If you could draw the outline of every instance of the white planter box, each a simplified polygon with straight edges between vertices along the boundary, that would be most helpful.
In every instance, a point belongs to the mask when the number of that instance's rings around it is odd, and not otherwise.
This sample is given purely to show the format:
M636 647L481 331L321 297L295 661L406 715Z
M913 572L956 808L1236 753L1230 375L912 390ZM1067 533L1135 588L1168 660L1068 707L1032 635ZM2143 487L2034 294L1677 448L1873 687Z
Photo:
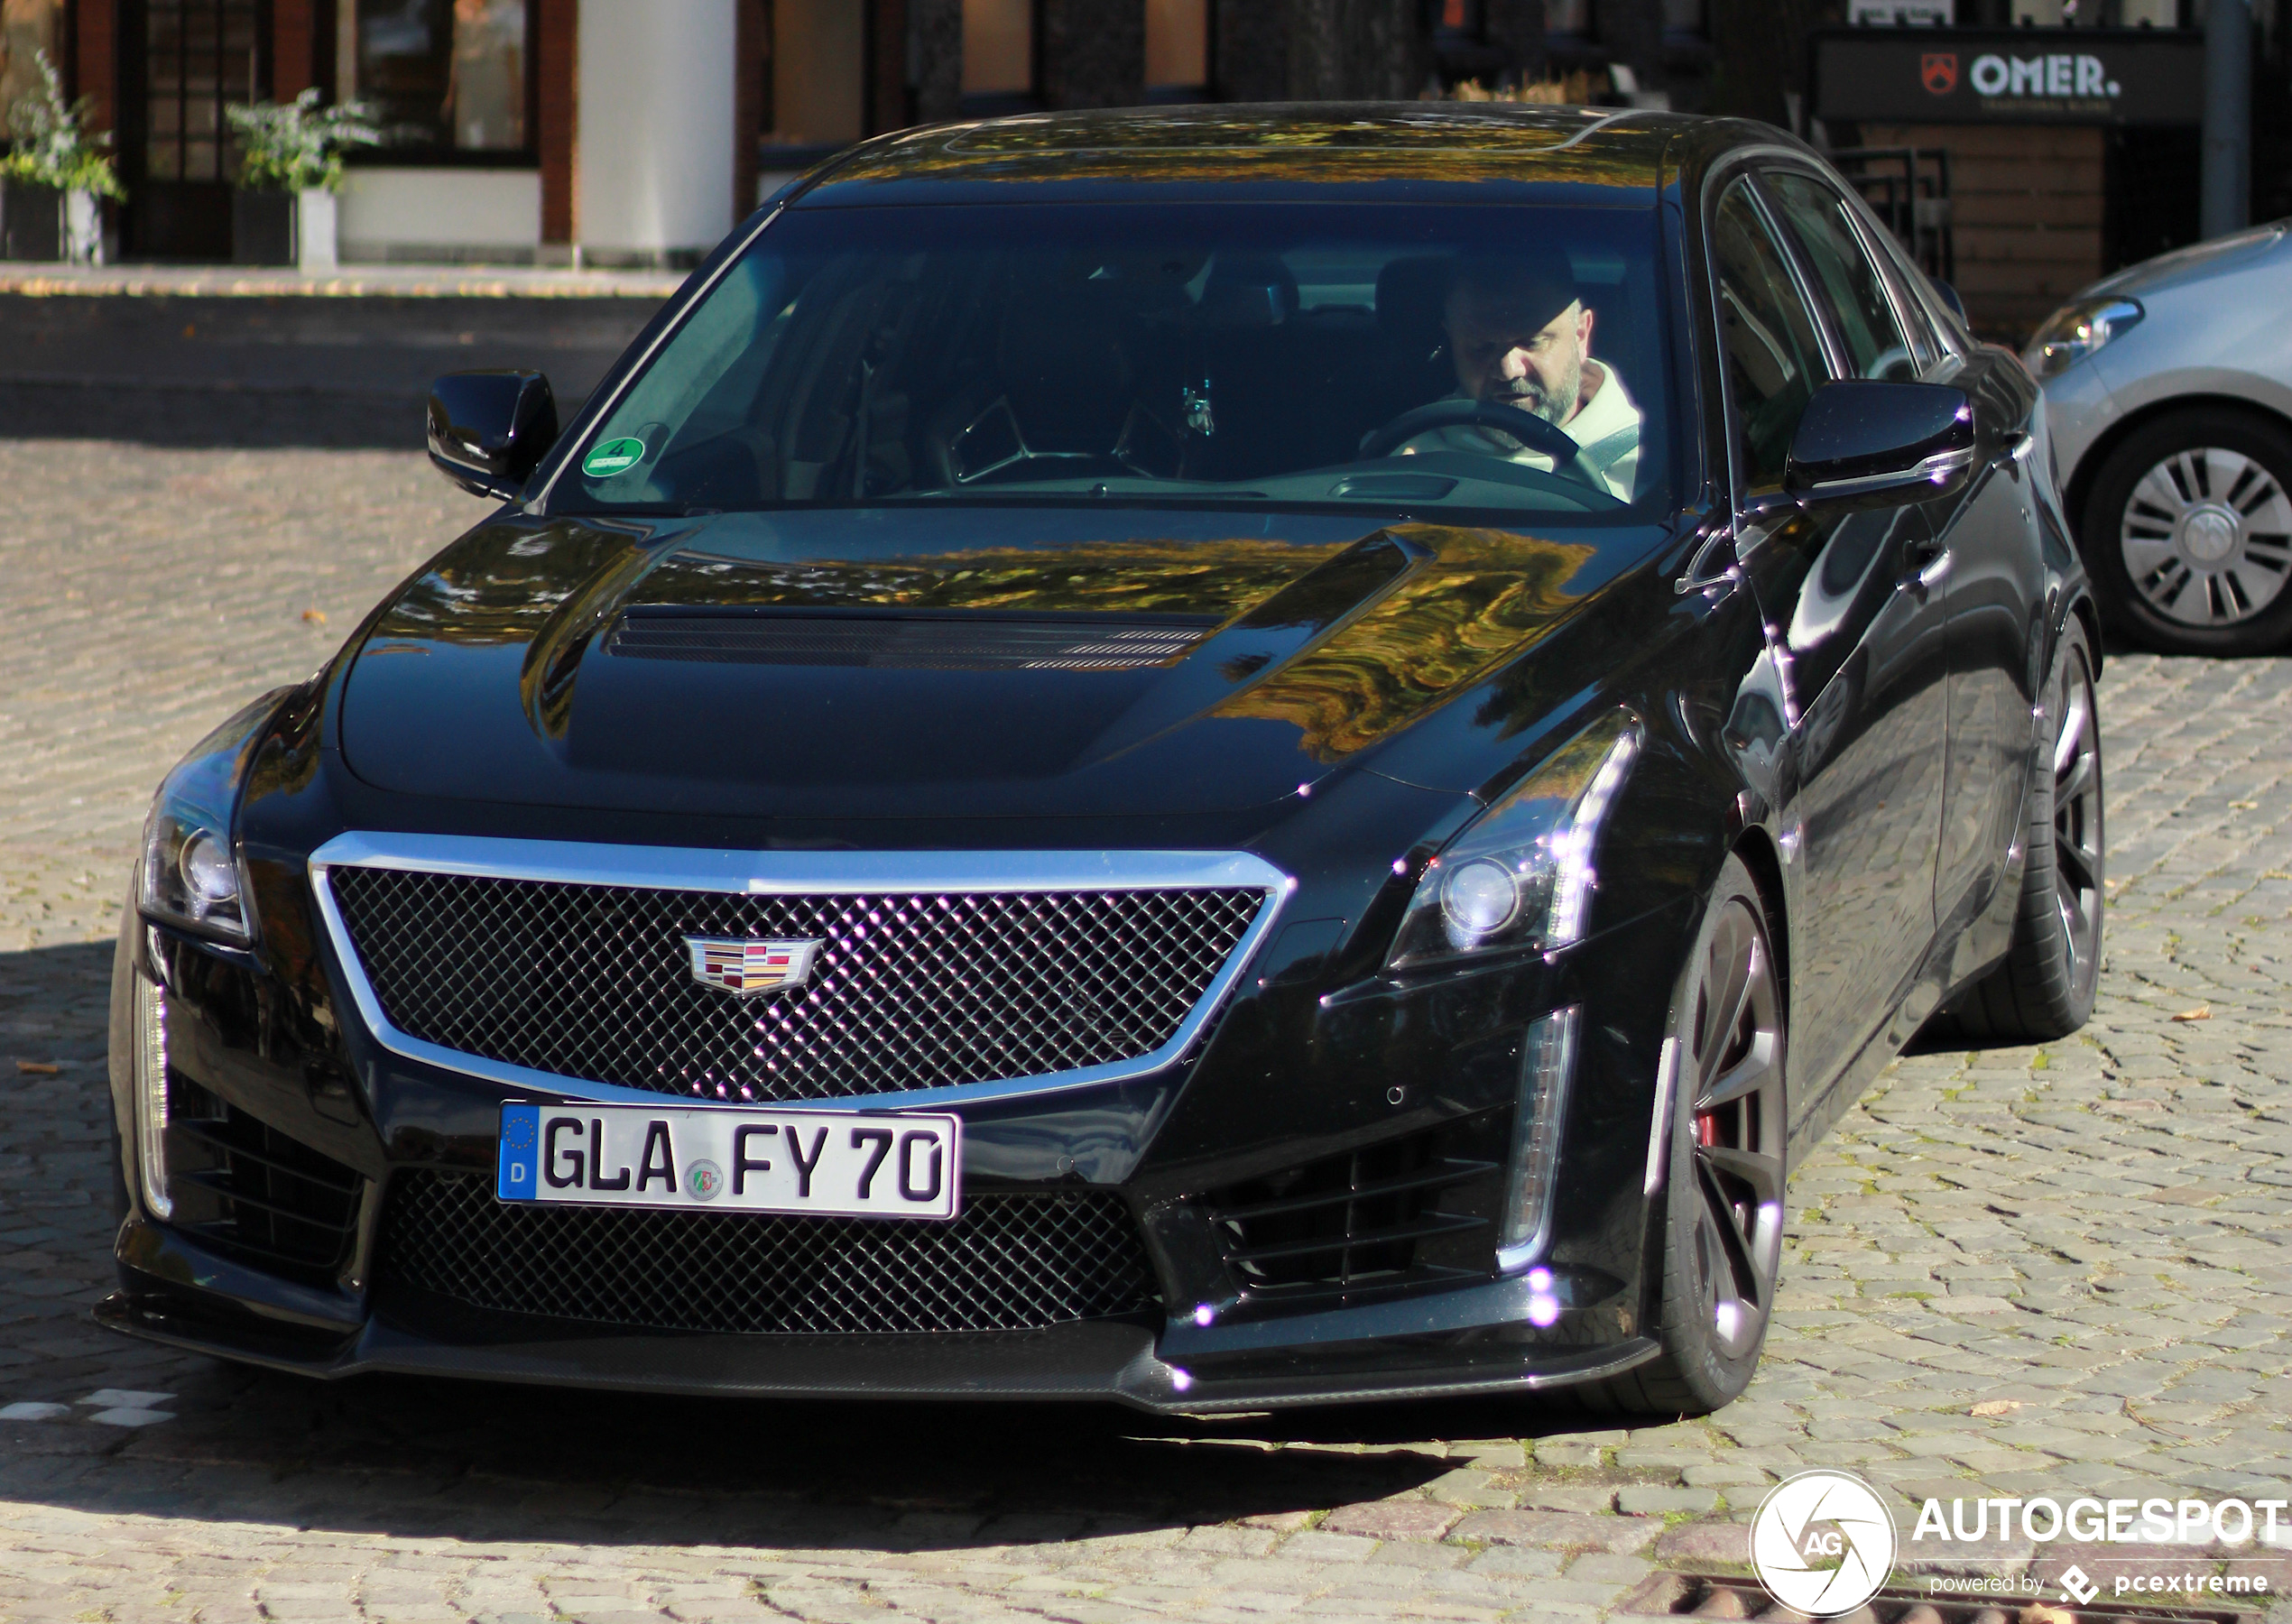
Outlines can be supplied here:
M310 189L298 193L297 217L298 268L304 272L333 272L338 266L337 200L334 193L323 189Z
M103 263L102 199L91 191L71 190L64 195L65 257L73 263L97 265Z

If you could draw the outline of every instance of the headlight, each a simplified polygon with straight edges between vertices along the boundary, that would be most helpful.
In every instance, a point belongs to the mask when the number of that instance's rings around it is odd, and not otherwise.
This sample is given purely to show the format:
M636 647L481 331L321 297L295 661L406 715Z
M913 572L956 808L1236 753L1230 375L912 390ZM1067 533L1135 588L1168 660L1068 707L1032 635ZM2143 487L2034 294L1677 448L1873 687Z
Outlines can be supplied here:
M164 780L146 821L138 889L139 908L149 917L241 946L251 940L251 920L234 832L235 806L248 762L285 690L276 690L245 707L202 741Z
M2137 325L2143 318L2144 308L2137 301L2121 297L2075 300L2056 310L2038 330L2024 353L2025 363L2035 376L2041 380L2053 377Z
M1600 826L1640 748L1640 730L1636 719L1620 711L1581 732L1475 821L1427 867L1403 918L1389 964L1396 969L1462 955L1504 949L1541 950L1566 945L1581 937L1595 879L1593 858Z

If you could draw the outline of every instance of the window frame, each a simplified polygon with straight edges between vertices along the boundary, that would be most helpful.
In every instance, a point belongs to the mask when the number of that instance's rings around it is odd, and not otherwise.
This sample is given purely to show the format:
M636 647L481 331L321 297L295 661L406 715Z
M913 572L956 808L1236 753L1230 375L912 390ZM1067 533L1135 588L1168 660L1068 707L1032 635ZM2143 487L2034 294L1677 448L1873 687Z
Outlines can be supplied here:
M393 144L348 148L342 155L347 168L446 168L538 170L540 165L541 76L539 70L541 0L522 0L525 16L523 143L515 148L464 148L448 143ZM329 57L322 81L329 101L344 100L334 60ZM354 32L351 53L363 77L365 64ZM351 21L355 31L361 21L355 3ZM446 15L451 22L451 0L445 0ZM356 97L347 99L365 99L363 84Z
M1743 420L1728 365L1718 263L1713 245L1718 211L1727 194L1738 183L1742 183L1761 224L1775 242L1794 290L1805 308L1820 352L1825 374L1816 387L1844 376L1843 351L1830 326L1828 313L1810 293L1807 274L1791 236L1779 227L1774 206L1759 182L1758 166L1762 158L1795 156L1786 149L1758 148L1738 151L1706 172L1703 188L1702 243L1705 271L1703 292L1707 302L1708 328L1720 385L1731 512L1738 521L1750 511L1752 502L1740 427Z
M1905 281L1901 267L1888 249L1899 249L1889 232L1871 216L1859 193L1810 163L1778 161L1762 167L1762 172L1789 173L1814 184L1843 205L1850 233L1874 270L1918 365L1918 378L1928 380L1958 358ZM1806 249L1792 229L1793 247L1804 255ZM1785 214L1778 203L1777 215Z
M1918 326L1905 309L1901 292L1865 235L1851 223L1845 226L1846 235L1871 270L1895 327L1922 380L1932 365L1925 352L1935 346L1921 344ZM1841 376L1858 380L1845 331L1831 304L1829 291L1814 260L1814 253L1779 194L1770 197L1774 216L1784 230L1805 271L1821 312L1831 321L1844 366ZM1843 207L1845 194L1816 171L1805 165L1777 164L1761 167L1762 187L1770 175L1790 175L1809 183ZM1844 211L1851 222L1853 212L1850 208Z

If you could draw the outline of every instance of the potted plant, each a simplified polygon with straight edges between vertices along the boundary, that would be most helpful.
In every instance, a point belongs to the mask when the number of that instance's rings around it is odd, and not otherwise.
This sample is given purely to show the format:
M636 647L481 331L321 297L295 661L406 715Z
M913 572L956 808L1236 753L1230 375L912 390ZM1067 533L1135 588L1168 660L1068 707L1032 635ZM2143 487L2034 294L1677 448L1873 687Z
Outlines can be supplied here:
M343 153L352 147L376 144L380 139L370 107L356 101L321 108L319 89L312 87L288 104L231 105L226 112L242 146L233 205L234 261L241 263L299 265L304 272L332 271L337 263L337 194L344 180Z
M100 263L103 256L101 199L125 197L104 147L111 141L108 134L88 134L84 127L90 103L85 98L70 104L64 99L60 74L44 51L35 51L42 85L14 103L8 122L13 148L0 161L0 257L15 260L67 260L81 263Z

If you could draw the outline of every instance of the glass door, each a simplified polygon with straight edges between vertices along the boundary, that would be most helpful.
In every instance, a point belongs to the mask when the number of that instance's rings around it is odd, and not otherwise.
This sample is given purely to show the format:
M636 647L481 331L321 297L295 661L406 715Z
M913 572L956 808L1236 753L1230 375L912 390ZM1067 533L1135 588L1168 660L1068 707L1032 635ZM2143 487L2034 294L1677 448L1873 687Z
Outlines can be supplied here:
M120 159L130 198L122 213L123 250L134 257L220 262L231 259L231 181L237 153L223 108L267 97L271 81L269 0L125 0L122 6Z

